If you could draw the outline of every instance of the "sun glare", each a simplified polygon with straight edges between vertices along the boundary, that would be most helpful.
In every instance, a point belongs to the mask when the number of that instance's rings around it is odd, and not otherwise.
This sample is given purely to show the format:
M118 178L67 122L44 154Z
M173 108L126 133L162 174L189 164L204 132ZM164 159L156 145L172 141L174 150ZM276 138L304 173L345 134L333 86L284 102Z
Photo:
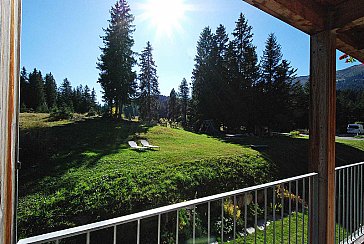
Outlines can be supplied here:
M162 36L166 35L171 37L175 31L182 31L182 22L185 17L185 13L189 10L189 5L185 4L183 0L146 0L148 1L140 6L143 12L141 15L142 20L149 23L156 31L157 36Z

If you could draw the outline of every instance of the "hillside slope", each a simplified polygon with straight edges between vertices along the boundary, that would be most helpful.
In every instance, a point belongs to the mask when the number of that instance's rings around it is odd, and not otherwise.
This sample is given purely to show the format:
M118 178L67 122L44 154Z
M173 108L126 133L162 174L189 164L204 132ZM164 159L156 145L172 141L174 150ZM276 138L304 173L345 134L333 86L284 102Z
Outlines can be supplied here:
M355 90L357 89L364 90L364 65L360 64L361 65L356 65L342 70L338 70L337 73L337 90L346 90L348 89ZM300 81L302 85L303 84L309 81L309 76L300 76L295 79L295 81Z

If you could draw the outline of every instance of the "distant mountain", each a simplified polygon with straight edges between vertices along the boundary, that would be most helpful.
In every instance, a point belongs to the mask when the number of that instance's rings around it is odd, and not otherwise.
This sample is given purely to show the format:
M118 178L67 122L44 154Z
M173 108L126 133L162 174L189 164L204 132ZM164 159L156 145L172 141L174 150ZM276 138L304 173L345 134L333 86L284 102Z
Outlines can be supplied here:
M355 90L364 90L364 65L360 64L361 65L357 65L341 70L337 71L337 79L336 77L337 83L337 90L344 90L348 89ZM309 81L309 76L300 76L295 79L295 81L300 81L301 85Z

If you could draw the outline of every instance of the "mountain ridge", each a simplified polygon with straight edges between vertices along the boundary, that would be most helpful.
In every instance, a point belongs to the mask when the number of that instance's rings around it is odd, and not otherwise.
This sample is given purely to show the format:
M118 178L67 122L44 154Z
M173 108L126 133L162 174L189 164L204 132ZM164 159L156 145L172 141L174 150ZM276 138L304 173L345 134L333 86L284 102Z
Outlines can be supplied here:
M356 65L340 70L337 71L336 74L337 90L364 90L364 65L362 64L358 64L360 65ZM309 81L309 76L299 76L294 79L294 82L298 81L302 84L304 84Z

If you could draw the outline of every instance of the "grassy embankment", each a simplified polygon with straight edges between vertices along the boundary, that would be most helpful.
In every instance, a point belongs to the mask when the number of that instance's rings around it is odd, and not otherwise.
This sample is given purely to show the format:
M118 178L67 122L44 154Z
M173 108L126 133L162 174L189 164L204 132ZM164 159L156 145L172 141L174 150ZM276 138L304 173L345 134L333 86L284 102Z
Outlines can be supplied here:
M68 122L47 122L47 115L31 114L22 114L20 140L22 168L20 173L19 228L21 236L28 236L118 216L155 207L265 182L272 178L272 165L257 152L248 148L224 142L214 138L181 130L157 126L153 127L143 127L134 122L118 122L99 118ZM127 145L128 140L146 138L152 143L160 146L161 150L141 152L131 150Z
M276 137L268 138L248 137L232 139L228 141L221 140L180 130L161 127L143 127L134 122L119 122L97 118L75 121L47 122L47 115L35 114L22 114L20 142L23 165L20 176L19 230L22 236L28 236L117 216L167 204L261 183L274 178L281 178L307 173L307 138ZM364 160L364 141L338 141L337 146L337 161L339 166ZM161 146L161 151L136 152L128 149L127 140L146 138L152 143ZM247 148L252 144L269 146L256 149L260 152Z

